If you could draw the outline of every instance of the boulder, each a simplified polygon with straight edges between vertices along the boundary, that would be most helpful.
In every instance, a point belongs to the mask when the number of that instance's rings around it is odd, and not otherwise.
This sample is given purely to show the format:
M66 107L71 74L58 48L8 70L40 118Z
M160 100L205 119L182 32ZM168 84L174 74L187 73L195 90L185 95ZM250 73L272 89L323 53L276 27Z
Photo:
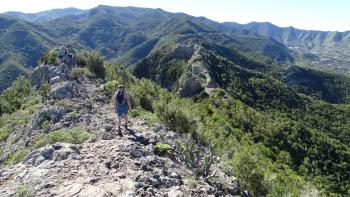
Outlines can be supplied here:
M72 68L76 66L76 56L75 52L70 45L66 45L59 48L58 51L57 59L58 63L57 65L41 65L34 69L34 70L31 75L31 84L35 87L40 87L42 83L46 82L50 82L52 84L62 81L65 81L70 79L70 72Z
M54 148L49 146L50 147L46 147L39 149L35 150L26 157L23 162L26 164L33 165L37 166L46 160L51 160L53 156L53 154L55 150Z
M169 192L167 193L168 197L184 197L185 195L183 191L181 191L181 188L177 186L173 186L175 187L170 188Z
M203 79L195 77L191 77L183 81L182 85L181 83L181 89L180 87L179 92L180 96L185 97L191 97L199 93L204 90L204 83Z
M49 93L49 97L52 99L59 99L59 100L63 99L68 98L68 99L73 97L74 95L75 89L75 85L73 82L68 81L64 82L58 83L54 85Z
M66 111L61 107L54 106L52 107L43 109L36 115L34 117L32 121L32 128L33 130L40 129L41 127L41 125L45 120L51 122L49 123L54 123L58 122Z
M130 156L134 158L139 158L143 156L144 156L145 152L140 149L135 148L131 150L130 151Z
M41 84L48 81L49 79L49 67L44 65L42 65L40 66L35 68L31 75L31 85L35 87L40 87Z
M72 47L71 45L65 45L67 46L62 46L58 51L58 57L57 57L59 61L60 61L66 65L71 69L72 68L76 65L76 56L75 52Z

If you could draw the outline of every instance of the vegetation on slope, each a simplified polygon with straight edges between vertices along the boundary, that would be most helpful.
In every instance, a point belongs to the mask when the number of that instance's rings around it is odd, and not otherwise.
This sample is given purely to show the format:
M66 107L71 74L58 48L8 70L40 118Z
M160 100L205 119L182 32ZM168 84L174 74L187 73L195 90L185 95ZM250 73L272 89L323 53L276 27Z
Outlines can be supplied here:
M226 66L225 71L216 68L218 75L227 73L229 77L223 77L222 85L227 90L217 89L215 94L208 96L203 94L190 99L180 98L164 90L150 81L143 79L126 83L136 103L142 107L137 114L144 114L154 121L154 117L142 110L155 113L160 121L174 131L190 134L197 142L213 148L217 154L223 155L224 167L233 175L239 177L245 187L258 196L265 195L277 196L286 195L299 196L303 194L310 195L320 193L337 196L348 193L350 187L348 171L350 167L348 161L350 157L349 146L349 123L350 105L334 105L319 101L297 94L291 89L276 80L263 75L245 70L234 65ZM212 61L217 61L217 57L207 56ZM234 79L235 84L231 84ZM312 185L317 186L317 190ZM118 80L117 76L114 80Z

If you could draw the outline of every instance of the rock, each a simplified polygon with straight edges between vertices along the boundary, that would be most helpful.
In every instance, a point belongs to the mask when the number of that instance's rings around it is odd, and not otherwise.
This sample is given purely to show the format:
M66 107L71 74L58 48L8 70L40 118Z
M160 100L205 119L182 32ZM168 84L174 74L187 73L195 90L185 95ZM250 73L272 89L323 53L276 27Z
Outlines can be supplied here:
M204 90L204 79L203 79L196 77L191 77L187 79L186 79L182 82L180 86L179 91L180 96L185 97L191 97L199 93Z
M70 68L74 67L76 64L76 56L75 52L72 47L71 45L61 46L58 52L58 60L59 60L65 64Z
M168 193L167 192L168 197L184 197L185 195L183 191L181 191L180 187L176 186L171 188L170 189Z
M49 71L49 67L45 65L41 65L37 67L36 67L32 73L31 76L31 85L35 87L40 87L41 84L48 81Z
M54 123L58 122L66 111L62 107L58 107L54 106L53 107L47 108L42 109L37 115L35 115L32 121L32 129L34 130L43 128L41 124L45 121L49 121L50 123Z
M60 76L57 76L50 79L50 84L52 84L60 82L61 80Z
M174 186L182 184L180 183L182 182L178 179L175 179L163 176L159 179L161 180L161 185L167 188L173 187Z
M49 93L49 97L52 99L63 99L68 98L68 99L73 97L74 96L75 88L75 83L67 81L65 82L58 83L54 85Z
M117 172L115 175L115 177L117 177L121 179L127 178L126 177L126 176L124 172Z
M122 196L124 197L135 197L136 195L136 193L134 192L129 191L125 193L126 194Z
M140 149L135 148L131 150L130 149L130 153L131 157L135 158L139 158L143 156L144 156L144 152Z
M154 176L149 178L148 181L151 185L155 187L159 187L161 185L161 181L159 176L158 175L154 175Z
M28 155L24 160L23 163L36 166L40 164L46 160L51 160L53 156L55 149L50 146L49 147L45 147L35 150Z
M172 172L169 176L169 177L177 179L181 179L181 175L180 175L176 172Z

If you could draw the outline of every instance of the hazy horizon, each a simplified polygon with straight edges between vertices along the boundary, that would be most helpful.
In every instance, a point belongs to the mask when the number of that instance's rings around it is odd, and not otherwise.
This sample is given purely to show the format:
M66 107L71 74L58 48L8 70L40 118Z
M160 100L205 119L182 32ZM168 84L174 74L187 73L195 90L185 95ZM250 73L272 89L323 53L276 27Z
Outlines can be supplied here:
M12 11L28 13L34 13L54 9L62 9L72 7L80 9L90 9L102 5L125 7L131 6L135 7L152 8L160 8L169 12L182 12L194 16L202 16L215 21L222 22L235 22L243 24L254 22L269 22L281 27L287 27L292 26L296 28L308 30L335 31L350 31L350 21L348 19L350 16L346 9L350 6L350 2L343 0L327 1L329 0L322 1L310 0L306 1L298 0L287 0L283 1L275 0L268 0L264 1L254 0L235 0L231 1L221 0L214 1L202 0L203 1L195 0L190 1L182 0L167 1L161 0L125 0L121 1L109 0L77 0L73 1L67 0L56 1L52 0L30 0L18 2L13 0L0 0L0 13Z

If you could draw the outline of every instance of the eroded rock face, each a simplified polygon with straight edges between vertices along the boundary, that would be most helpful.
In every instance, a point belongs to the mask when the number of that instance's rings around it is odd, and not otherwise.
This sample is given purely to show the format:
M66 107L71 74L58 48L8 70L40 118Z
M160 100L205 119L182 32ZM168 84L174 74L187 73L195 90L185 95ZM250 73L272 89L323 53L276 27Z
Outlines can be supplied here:
M205 89L205 82L203 78L195 77L191 76L184 80L183 81L179 90L179 92L180 96L185 97L191 97L198 94Z
M201 53L203 53L203 49L200 47L194 47L198 49L194 52L194 53L191 58L188 62L188 70L186 74L181 78L178 92L182 97L191 97L196 95L203 91L203 90L210 89L218 88L219 86L214 79L210 76L209 72L204 63ZM208 92L210 91L205 91Z
M70 72L76 65L76 55L74 51L70 45L66 45L59 48L60 49L54 49L56 50L58 54L56 58L57 65L41 65L35 68L31 75L31 84L36 87L40 87L41 85L42 84L46 82L50 84L54 84L60 82L68 80L70 80Z
M55 123L59 121L62 117L63 115L66 111L65 109L61 107L53 106L54 107L45 108L41 110L38 114L34 116L32 123L32 129L37 130L35 129L39 129L42 127L42 123L45 121L52 122L50 123Z
M70 81L66 81L64 82L58 83L52 86L52 88L49 93L49 97L52 99L60 99L58 100L65 99L69 99L73 97L74 97L75 94L77 94L77 87L76 83Z

